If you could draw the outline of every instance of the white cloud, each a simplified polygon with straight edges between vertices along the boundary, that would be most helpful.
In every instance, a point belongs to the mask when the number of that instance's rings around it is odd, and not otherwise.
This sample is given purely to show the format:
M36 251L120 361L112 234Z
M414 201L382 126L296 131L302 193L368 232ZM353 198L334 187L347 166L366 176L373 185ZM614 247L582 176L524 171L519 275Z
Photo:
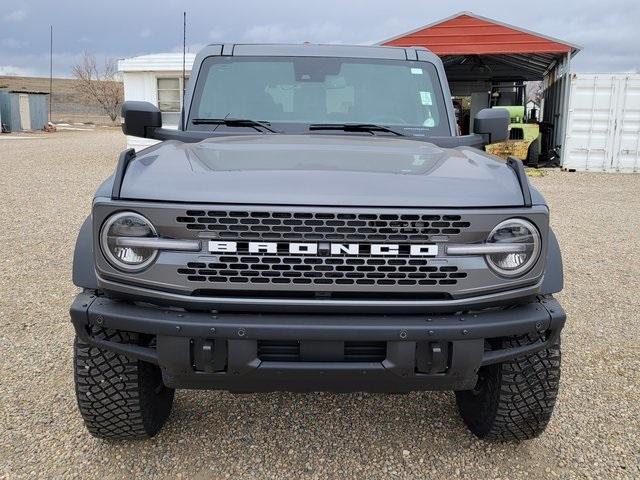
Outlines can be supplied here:
M0 40L0 46L7 48L17 49L27 45L27 43L16 39L14 38L5 38Z
M186 52L189 53L197 53L203 48L209 44L201 43L193 43L189 44L189 42L186 46ZM178 45L180 46L175 46L170 49L171 52L176 53L182 53L183 49L183 45Z
M209 44L207 43L194 43L192 44L187 44L186 47L186 51L189 53L197 53L206 46ZM182 47L180 47L179 49L180 53L182 51Z
M0 71L7 75L30 76L48 76L49 72L49 53L31 54L26 54L20 51L10 52L11 51L3 52L2 60L3 64L0 67ZM55 78L68 78L72 76L71 68L81 60L83 54L78 52L54 52L53 59L53 73ZM105 58L118 58L113 53L95 52L97 63L100 67L104 64Z
M302 26L290 26L283 24L267 24L254 26L248 29L244 35L244 40L249 42L280 43L300 43L304 42L321 43L344 43L345 30L339 26L329 22L314 24Z
M3 16L3 20L9 22L18 22L23 20L27 17L27 13L26 10L22 9L17 9L19 10L15 10L8 13Z
M223 40L228 34L228 32L224 30L220 29L214 29L209 32L209 37L212 41L216 41Z
M149 28L145 28L139 32L139 37L143 38L147 38L151 36L152 32Z
M32 69L19 67L10 65L0 65L0 76L36 76L36 72Z

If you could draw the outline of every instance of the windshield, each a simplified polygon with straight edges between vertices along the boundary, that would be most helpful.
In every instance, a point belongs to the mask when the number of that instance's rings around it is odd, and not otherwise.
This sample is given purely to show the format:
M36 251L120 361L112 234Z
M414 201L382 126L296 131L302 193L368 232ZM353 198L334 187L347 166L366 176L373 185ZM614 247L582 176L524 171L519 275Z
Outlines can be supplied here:
M190 114L189 129L208 130L214 128L210 125L194 125L193 119L248 119L277 125L280 131L298 130L311 124L373 124L389 126L402 130L404 134L431 135L450 135L442 91L434 65L430 63L390 60L316 57L210 57L204 60L198 79ZM215 128L229 128L218 124Z

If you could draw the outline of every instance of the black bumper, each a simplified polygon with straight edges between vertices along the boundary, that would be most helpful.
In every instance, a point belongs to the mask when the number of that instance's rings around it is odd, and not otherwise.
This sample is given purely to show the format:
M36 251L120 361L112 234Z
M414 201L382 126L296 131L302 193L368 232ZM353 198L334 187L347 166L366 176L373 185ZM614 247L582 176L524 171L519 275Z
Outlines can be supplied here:
M87 343L160 365L166 385L178 388L207 388L242 392L283 390L294 391L376 391L388 392L439 389L460 390L474 388L479 367L540 350L557 341L565 321L565 313L557 301L550 296L506 309L490 310L467 314L401 315L246 314L175 311L148 306L141 306L97 296L88 291L78 295L71 307L71 318L78 336ZM118 329L142 334L140 344L126 344L104 341L91 336L92 328ZM531 342L515 349L488 350L486 346L502 336L531 335Z

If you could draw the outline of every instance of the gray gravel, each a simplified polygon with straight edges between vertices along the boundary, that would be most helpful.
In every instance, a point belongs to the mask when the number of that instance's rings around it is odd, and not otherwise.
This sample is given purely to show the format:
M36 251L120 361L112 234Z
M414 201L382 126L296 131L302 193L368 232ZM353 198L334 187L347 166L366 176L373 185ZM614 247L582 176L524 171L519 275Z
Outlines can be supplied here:
M268 394L235 396L227 393L180 391L169 422L161 434L148 442L114 443L96 440L86 433L75 405L72 378L72 331L66 311L76 291L70 280L73 245L78 228L89 211L91 197L97 185L110 174L125 140L115 129L90 132L62 132L31 140L0 140L0 326L0 478L66 477L87 478L118 478L131 475L165 478L301 478L638 478L640 453L640 374L638 333L640 309L640 176L552 172L534 181L550 202L565 261L566 289L559 297L570 317L564 335L563 381L557 407L548 431L541 438L518 445L481 443L468 433L457 415L452 393L415 393L407 395Z

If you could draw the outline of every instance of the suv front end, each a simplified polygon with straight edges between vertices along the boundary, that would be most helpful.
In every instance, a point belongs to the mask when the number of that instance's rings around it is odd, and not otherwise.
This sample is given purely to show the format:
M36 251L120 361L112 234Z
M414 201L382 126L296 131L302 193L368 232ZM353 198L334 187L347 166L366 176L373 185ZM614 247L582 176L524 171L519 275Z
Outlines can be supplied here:
M206 388L236 391L402 391L435 389L468 390L476 385L479 368L545 349L557 341L566 316L556 300L542 292L549 241L548 212L547 207L472 209L419 209L280 207L164 204L97 199L93 211L93 234L98 290L80 293L71 310L78 336L85 342L161 366L164 384L173 388ZM497 268L493 259L519 243L495 238L496 227L530 228L532 241L521 271L513 274ZM107 234L122 217L132 225L117 238L145 240L118 244L139 246L137 252L114 255ZM126 330L144 340L134 345L93 338L92 330ZM503 348L503 339L523 336L529 339L516 347ZM141 268L120 258L138 258ZM150 226L141 229L139 218Z
M559 339L566 315L552 295L562 289L562 265L557 241L549 225L549 211L540 194L530 187L521 164L509 159L507 163L467 147L440 148L457 138L407 138L393 127L364 124L318 124L309 130L345 130L341 135L277 130L287 125L222 117L208 131L206 118L193 121L199 126L179 141L171 140L138 153L123 152L114 176L99 189L75 247L74 283L83 288L70 309L76 333L76 385L79 407L90 431L98 437L147 437L156 433L169 416L175 388L200 388L247 392L271 391L404 392L415 390L454 390L463 420L481 438L526 439L542 433L551 415L559 381ZM385 68L403 67L412 82L432 70L431 88L440 88L443 105L447 94L442 67L435 56L415 53L416 61L386 58L400 55L396 49L376 49ZM427 119L441 121L440 132L448 129L451 108ZM337 48L357 69L369 60L352 60L354 47ZM139 108L137 117L153 123L158 116L150 107ZM437 96L419 92L420 109L430 107ZM213 69L218 61L205 52L197 62ZM205 97L203 84L197 82L189 95ZM218 74L231 71L234 62L226 57ZM323 61L334 75L341 61ZM249 48L250 58L241 60L242 69L256 56L256 48ZM296 81L307 82L304 73L296 71ZM343 88L343 84L332 78L330 88ZM415 67L428 60L429 70ZM242 134L232 135L226 130L240 129ZM193 133L213 138L188 137Z

